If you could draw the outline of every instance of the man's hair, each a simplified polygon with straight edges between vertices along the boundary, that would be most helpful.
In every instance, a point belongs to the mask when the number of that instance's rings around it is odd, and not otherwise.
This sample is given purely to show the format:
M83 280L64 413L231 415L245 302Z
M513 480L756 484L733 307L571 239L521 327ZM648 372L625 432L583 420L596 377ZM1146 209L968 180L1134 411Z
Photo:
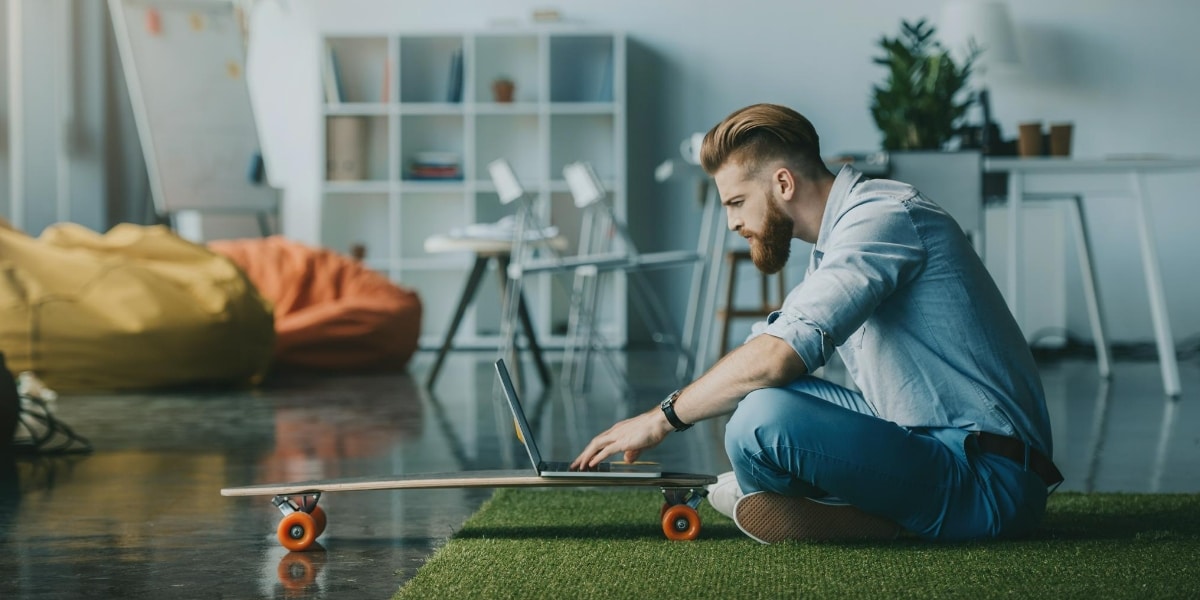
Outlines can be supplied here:
M701 165L710 176L730 161L738 162L752 174L776 161L782 161L799 175L811 180L832 175L821 158L818 134L809 120L790 108L772 104L755 104L735 111L705 134L700 155Z

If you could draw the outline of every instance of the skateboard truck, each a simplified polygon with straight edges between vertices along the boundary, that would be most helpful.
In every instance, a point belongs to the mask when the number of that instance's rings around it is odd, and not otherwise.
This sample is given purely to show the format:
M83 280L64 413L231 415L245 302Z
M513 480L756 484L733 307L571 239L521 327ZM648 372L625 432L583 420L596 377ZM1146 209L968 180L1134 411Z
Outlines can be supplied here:
M321 496L319 492L304 494L278 495L273 496L272 503L285 516L297 511L309 513L313 512L317 505Z
M706 488L663 488L662 491L666 503L673 506L675 505L686 504L694 509L698 509L700 503L706 497L708 492Z
M661 510L662 528L664 534L668 539L677 541L694 540L700 533L701 525L698 509L700 503L707 495L707 489L702 487L696 488L669 488L663 487L662 491L664 498L664 503Z

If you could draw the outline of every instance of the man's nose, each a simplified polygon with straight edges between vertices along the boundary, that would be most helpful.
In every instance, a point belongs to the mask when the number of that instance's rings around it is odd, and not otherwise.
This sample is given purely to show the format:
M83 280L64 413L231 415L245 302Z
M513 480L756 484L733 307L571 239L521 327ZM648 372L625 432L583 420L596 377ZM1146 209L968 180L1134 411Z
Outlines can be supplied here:
M734 217L731 211L727 209L727 220L728 230L736 232L742 228L743 224L741 220Z

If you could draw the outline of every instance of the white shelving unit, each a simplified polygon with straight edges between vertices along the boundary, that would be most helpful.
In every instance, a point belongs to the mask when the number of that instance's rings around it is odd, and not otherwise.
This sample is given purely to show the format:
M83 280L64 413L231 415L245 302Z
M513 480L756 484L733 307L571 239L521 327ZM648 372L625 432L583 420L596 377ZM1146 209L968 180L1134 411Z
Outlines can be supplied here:
M352 181L324 179L321 196L321 244L345 253L358 244L366 249L366 264L421 294L425 308L421 340L422 347L439 346L471 265L471 256L429 255L422 250L425 238L466 224L496 221L515 209L502 206L487 173L486 164L500 157L508 160L532 199L541 221L558 226L574 249L577 245L580 219L561 173L564 166L573 161L590 161L607 186L610 203L623 220L626 214L626 76L624 35L616 32L567 29L509 29L473 32L389 32L376 35L324 33L324 46L332 50L340 84L341 101L323 104L324 133L332 118L352 117L364 120L365 177ZM570 282L533 277L524 288L541 342L549 348L563 344L568 312ZM456 347L496 347L500 325L500 295L496 284L483 286L457 337ZM613 346L626 343L625 280L619 274L605 290L602 336ZM409 170L419 152L451 153L459 157L461 179L415 180ZM503 76L516 84L512 102L496 102L491 82ZM454 57L461 52L461 100L451 98Z

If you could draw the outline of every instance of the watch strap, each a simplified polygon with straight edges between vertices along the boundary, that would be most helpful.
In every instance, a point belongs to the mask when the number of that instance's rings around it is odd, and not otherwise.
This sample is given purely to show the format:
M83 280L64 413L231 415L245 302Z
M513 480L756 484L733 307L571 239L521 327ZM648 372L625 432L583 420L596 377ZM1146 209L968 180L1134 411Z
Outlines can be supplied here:
M677 432L681 432L691 428L693 424L684 423L677 415L674 409L674 404L682 390L676 390L660 403L660 407L665 416L668 421Z

